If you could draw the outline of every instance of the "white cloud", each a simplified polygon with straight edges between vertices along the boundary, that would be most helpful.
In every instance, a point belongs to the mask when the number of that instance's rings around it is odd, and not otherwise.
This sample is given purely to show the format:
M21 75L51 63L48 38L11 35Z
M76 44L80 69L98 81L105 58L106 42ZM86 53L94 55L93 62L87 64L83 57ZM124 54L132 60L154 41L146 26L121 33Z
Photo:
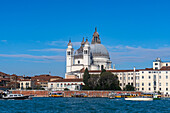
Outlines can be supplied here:
M57 46L62 44L63 45L67 45L68 41L52 41L48 43L48 45Z
M31 51L35 51L48 52L54 51L55 52L65 52L67 50L65 49L61 49L52 48L48 49L38 49L28 50Z
M37 59L50 60L61 61L65 61L65 56L37 56L25 54L9 55L11 54L0 54L0 57L4 57L17 58L24 58L33 59Z
M5 42L4 43L8 41L6 40L1 40L1 42Z
M116 47L108 48L110 53L110 56L113 62L119 63L126 62L140 62L151 61L158 57L163 58L170 58L170 47L159 48L155 49L147 48L138 47L124 46L114 46Z
M17 60L23 62L27 62L40 63L50 63L50 61L45 61L47 60L43 61L38 61L26 60Z
M52 42L48 43L48 45L57 46L62 46L66 47L69 42L70 41L50 41ZM80 47L81 46L81 42L72 42L73 47Z

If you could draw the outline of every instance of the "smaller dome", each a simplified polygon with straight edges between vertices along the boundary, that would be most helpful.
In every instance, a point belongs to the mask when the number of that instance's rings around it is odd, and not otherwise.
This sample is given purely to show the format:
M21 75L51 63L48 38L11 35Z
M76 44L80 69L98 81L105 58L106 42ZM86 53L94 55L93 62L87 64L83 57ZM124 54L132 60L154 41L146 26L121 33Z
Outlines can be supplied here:
M85 45L89 45L88 39L86 39Z
M83 58L83 47L82 46L77 50L76 51L74 57L75 59L79 58Z

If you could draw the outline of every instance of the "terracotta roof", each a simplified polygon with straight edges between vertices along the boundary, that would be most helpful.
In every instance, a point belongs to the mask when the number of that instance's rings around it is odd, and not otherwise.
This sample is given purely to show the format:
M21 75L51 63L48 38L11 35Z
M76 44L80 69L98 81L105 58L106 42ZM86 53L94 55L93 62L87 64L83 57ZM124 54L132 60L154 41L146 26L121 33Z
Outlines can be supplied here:
M83 79L59 79L61 80L50 81L53 82L83 82Z
M29 79L22 79L24 80L19 80L22 81L32 81Z
M170 66L164 66L159 70L170 70Z
M134 70L105 70L108 72L134 72ZM88 72L93 72L91 73L95 72L93 73L97 72L101 72L101 70L92 70ZM138 72L140 70L135 70L135 72Z
M36 82L43 82L47 83L49 81L45 81L41 80Z
M11 75L1 72L0 71L0 75L6 76L10 76Z
M10 78L0 78L0 80L6 81L10 81Z
M11 76L18 76L16 74L12 74Z

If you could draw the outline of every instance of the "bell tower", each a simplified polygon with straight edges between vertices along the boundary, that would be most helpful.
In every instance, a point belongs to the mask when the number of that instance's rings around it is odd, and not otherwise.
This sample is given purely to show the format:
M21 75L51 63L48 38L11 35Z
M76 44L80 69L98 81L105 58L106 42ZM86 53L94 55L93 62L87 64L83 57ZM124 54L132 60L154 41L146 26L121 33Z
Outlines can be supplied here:
M71 40L69 40L68 47L66 51L66 73L71 72L72 71L73 59L73 54L74 50L72 46Z
M86 41L84 45L83 52L84 68L84 69L88 68L89 70L90 66L90 45L87 39L86 40Z

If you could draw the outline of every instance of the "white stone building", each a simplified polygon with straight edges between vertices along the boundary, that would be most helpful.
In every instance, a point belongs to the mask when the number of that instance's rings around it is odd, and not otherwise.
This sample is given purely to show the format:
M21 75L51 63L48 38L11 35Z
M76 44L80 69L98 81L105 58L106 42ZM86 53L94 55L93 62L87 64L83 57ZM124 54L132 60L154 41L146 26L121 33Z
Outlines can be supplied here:
M30 88L32 87L32 81L29 79L24 79L26 80L21 80L19 81L20 85L20 90Z
M117 75L120 82L120 86L122 89L127 85L129 84L134 86L135 87L137 91L148 92L157 92L159 91L164 94L169 94L170 96L170 62L162 62L160 58L158 58L154 61L153 62L153 68L139 69L135 69L135 68L131 70L106 70L111 72ZM101 71L97 70L92 70L94 71L89 71L90 74L100 74Z
M61 80L57 80L49 82L48 83L48 89L54 91L65 90L63 89L68 88L70 90L80 90L82 85L84 85L83 80L81 79L59 79Z
M66 51L66 71L65 78L82 78L82 76L80 72L78 72L82 69L84 69L88 68L88 70L99 70L103 69L110 70L115 70L113 69L112 68L112 62L111 62L109 54L107 50L104 45L101 44L101 39L100 41L99 35L97 31L97 28L95 28L95 32L94 32L91 44L89 43L87 39L86 40L84 43L84 37L83 40L79 49L74 52L73 46L71 42L72 41L69 41L67 50Z

